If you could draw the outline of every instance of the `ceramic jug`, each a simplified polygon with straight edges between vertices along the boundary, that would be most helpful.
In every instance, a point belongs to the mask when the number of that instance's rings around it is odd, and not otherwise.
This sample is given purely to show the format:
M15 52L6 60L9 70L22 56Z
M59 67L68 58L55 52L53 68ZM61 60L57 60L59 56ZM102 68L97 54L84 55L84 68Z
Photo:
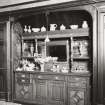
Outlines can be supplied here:
M50 31L55 31L56 27L57 29L57 24L50 24Z

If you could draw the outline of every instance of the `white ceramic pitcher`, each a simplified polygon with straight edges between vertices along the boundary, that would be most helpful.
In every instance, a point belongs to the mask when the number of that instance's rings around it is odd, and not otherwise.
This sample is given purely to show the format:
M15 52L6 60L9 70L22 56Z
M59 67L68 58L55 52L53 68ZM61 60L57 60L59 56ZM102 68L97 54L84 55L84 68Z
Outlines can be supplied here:
M55 31L56 27L57 29L57 24L50 24L50 31Z

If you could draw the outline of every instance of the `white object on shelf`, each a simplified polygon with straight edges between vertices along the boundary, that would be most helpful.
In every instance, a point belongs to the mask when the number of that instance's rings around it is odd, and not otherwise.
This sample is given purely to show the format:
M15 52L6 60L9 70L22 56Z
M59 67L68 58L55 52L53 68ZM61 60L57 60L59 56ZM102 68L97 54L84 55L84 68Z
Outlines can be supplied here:
M77 29L78 27L78 25L70 25L70 28L73 29Z
M31 32L31 26L28 26L28 30L27 30L30 34Z
M65 30L66 28L63 24L60 26L60 30Z
M35 32L39 32L40 30L40 28L32 28L32 31Z
M43 25L41 28L41 32L47 31L46 30L46 29Z
M42 63L40 64L41 68L41 72L44 72L44 63Z
M26 24L24 27L24 32L27 32L28 30Z
M56 27L57 29L57 24L50 24L50 31L55 31Z
M82 28L88 28L88 26L87 21L83 21Z

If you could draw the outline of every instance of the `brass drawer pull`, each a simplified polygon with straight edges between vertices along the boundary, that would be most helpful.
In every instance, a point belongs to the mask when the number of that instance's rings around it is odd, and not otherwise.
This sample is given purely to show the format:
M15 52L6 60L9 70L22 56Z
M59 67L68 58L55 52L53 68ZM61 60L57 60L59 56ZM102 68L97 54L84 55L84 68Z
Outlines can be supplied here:
M21 81L24 82L26 81L22 79Z
M25 77L24 73L23 75L22 73L21 77Z
M57 76L55 78L56 80L59 79Z
M41 77L42 76L38 76L39 80Z

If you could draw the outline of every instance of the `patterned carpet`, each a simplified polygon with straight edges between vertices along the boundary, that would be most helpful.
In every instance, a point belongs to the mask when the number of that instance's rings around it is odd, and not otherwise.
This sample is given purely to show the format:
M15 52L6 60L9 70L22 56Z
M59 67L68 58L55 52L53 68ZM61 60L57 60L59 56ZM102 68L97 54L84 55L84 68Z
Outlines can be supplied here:
M0 101L0 105L22 105L20 104L10 102Z

